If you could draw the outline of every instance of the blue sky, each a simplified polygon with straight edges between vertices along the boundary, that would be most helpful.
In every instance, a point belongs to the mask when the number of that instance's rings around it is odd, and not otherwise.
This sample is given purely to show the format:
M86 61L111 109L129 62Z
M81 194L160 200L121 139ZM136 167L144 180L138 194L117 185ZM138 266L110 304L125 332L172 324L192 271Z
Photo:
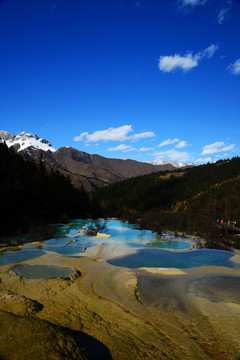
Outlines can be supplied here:
M121 158L126 157L140 161L169 160L191 163L202 163L228 157L239 156L240 142L240 1L234 0L37 0L0 0L0 129L17 134L23 131L35 134L50 141L54 147L71 146L80 150L108 157Z

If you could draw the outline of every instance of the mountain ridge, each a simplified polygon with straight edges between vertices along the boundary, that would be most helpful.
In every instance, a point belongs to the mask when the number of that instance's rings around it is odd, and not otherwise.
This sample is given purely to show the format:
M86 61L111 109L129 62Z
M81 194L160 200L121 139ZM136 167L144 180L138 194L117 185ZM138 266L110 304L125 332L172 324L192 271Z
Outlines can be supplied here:
M100 155L87 153L71 147L61 147L58 149L54 149L48 140L40 138L36 135L25 132L15 135L6 131L0 131L0 141L3 142L5 141L8 147L12 147L15 151L22 155L24 159L38 161L42 160L49 169L53 168L66 176L69 176L73 184L79 189L82 185L87 191L91 191L97 188L105 186L109 184L137 176L146 175L156 172L163 171L172 171L179 168L170 163L157 165L151 163L138 161L129 159L116 159L104 157Z

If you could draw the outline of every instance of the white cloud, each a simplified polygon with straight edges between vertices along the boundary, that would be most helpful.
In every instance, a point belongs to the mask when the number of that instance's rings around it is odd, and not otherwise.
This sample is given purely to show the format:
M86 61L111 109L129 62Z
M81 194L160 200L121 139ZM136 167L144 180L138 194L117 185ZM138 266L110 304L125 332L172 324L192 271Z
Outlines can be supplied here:
M137 140L145 138L154 137L155 135L153 132L149 131L132 135L127 135L132 132L133 132L132 125L125 125L117 128L115 128L111 127L105 130L100 130L93 132L95 133L89 134L88 132L84 132L82 133L78 136L74 137L74 141L96 142L101 141L120 141L133 140Z
M178 142L179 142L179 139L176 138L172 139L170 138L162 142L158 145L158 147L162 147L168 145Z
M205 58L211 58L214 54L218 48L218 46L214 44L212 44L207 48L202 51L197 53L194 56L192 53L188 53L183 56L177 54L170 56L161 56L159 60L159 69L164 72L169 72L173 71L177 69L181 69L183 72L187 72L193 68L198 66L200 60L201 60Z
M196 160L195 161L195 162L200 163L205 163L213 161L212 160L212 158L210 157L206 157L208 158L199 158Z
M203 5L205 4L207 0L182 0L182 5L185 6L190 6Z
M229 151L234 150L235 144L231 144L231 145L226 146L221 149L221 151ZM227 154L224 155L227 156Z
M139 151L144 152L153 150L155 148L148 147L150 148L143 147L139 149Z
M230 70L230 72L234 75L240 75L240 59L238 59L233 63L232 63L228 66L228 70Z
M218 49L218 45L214 44L211 45L207 48L200 52L195 55L195 58L198 60L200 60L204 58L211 58L217 50Z
M228 17L229 10L228 8L225 8L221 9L218 13L217 20L219 22L217 23L221 25Z
M204 146L203 150L201 154L204 155L214 154L215 153L229 151L234 149L235 145L233 144L227 145L223 142L221 141L219 141L212 144Z
M155 134L153 132L149 131L148 132L138 133L140 134L135 134L131 136L128 137L128 139L133 140L137 140L145 138L154 137L155 137Z
M126 152L136 150L135 148L129 145L123 144L118 145L120 146L115 147L111 147L106 150L111 151L119 151Z
M182 69L185 72L197 66L198 66L198 61L193 58L191 54L187 54L183 56L181 56L177 54L176 54L172 56L161 56L159 62L159 69L164 72L170 72L175 70L178 68Z
M189 161L190 157L190 155L186 152L182 152L174 150L176 149L172 149L170 150L158 152L155 152L153 155L157 157L157 159L168 159L170 160L184 162Z
M179 143L174 146L177 148L182 148L187 146L187 145L186 141L180 141Z
M90 134L88 132L84 132L79 135L81 136L74 137L74 141L84 141L88 142L107 141L111 140L118 141L124 141L126 138L128 133L133 131L131 125L125 125L117 128L113 128L113 127L109 128L106 130L95 131L94 133Z

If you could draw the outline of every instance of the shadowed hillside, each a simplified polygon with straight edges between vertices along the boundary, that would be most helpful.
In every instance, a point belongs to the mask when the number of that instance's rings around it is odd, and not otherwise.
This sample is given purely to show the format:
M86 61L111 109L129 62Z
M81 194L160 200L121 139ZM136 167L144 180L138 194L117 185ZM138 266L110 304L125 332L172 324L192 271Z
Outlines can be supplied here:
M48 171L41 159L36 163L32 161L26 161L19 155L8 149L7 145L0 143L0 194L2 211L0 233L1 235L12 234L18 234L28 231L33 231L34 227L44 224L60 221L65 221L69 218L84 218L91 215L92 216L99 215L98 210L98 206L90 201L89 196L83 188L77 189L72 185L70 179L53 170Z
M142 219L142 224L150 227L159 232L163 229L169 229L189 232L199 234L216 233L217 229L216 224L217 219L226 221L230 220L239 222L240 210L240 158L236 157L231 160L221 161L221 160L214 164L208 164L183 170L182 169L171 173L165 172L157 173L126 180L98 190L95 194L107 216L124 216Z
M39 138L37 135L24 132L17 135L4 131L0 130L0 143L5 142L7 146L27 160L33 160L38 163L40 159L51 170L58 171L65 176L70 178L73 185L78 188L84 187L85 191L91 191L115 182L132 177L144 175L163 170L173 170L181 164L165 164L159 165L127 159L113 159L94 154L93 155L70 147L62 147L56 150L52 146L48 140Z

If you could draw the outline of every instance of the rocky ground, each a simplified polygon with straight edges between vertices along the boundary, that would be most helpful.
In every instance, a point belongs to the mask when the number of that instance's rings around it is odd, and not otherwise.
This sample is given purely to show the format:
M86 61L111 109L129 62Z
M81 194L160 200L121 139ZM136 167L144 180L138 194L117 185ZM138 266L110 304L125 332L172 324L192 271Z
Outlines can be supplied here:
M115 267L102 260L99 252L88 257L73 258L53 253L49 253L39 258L25 262L31 264L56 264L75 267L77 273L70 278L33 280L24 279L11 273L12 265L0 266L0 359L8 360L22 359L69 359L140 360L149 359L198 360L236 360L240 355L240 269L207 267L184 270L173 270L145 269L131 270ZM109 255L109 251L105 251L105 255Z

